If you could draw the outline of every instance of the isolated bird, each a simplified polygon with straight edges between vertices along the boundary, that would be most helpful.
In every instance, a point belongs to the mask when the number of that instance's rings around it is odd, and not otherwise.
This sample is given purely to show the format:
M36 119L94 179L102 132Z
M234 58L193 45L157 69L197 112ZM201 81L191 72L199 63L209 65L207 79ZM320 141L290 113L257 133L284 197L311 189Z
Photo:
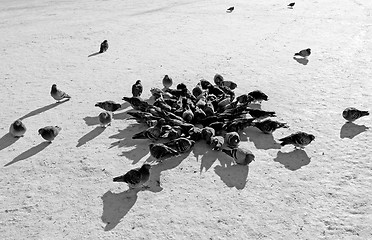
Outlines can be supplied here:
M171 78L167 75L165 75L162 81L162 83L165 89L166 89L170 88L173 84L173 82L172 78Z
M174 156L178 156L179 155L178 151L175 150L161 143L156 143L158 144L149 144L150 153L156 160L160 162L168 158L170 158Z
M150 174L151 165L149 164L145 164L141 166L143 167L133 169L129 171L123 175L113 178L113 182L123 182L127 183L130 188L135 188L144 187L144 184L149 180Z
M94 105L97 107L100 107L102 109L110 112L114 112L121 108L121 104L117 103L113 101L109 100L110 101L98 102Z
M253 126L257 127L260 130L264 133L267 134L269 134L275 131L276 129L281 128L288 128L287 124L275 121L268 119L263 121L257 122L253 122Z
M11 124L10 127L9 132L12 136L17 137L22 137L25 133L27 129L25 125L24 124L21 120L17 120Z
M133 97L140 97L143 91L143 87L141 83L141 80L137 80L135 84L133 85L132 86L132 93Z
M57 89L57 85L55 84L53 84L51 88L51 92L50 93L53 98L58 102L63 99L65 98L69 99L71 98L68 94L63 91L59 89Z
M99 54L100 53L102 53L108 50L108 44L107 40L105 40L101 43L100 48Z
M236 148L232 149L222 149L222 152L226 153L226 154L234 159L237 164L243 165L247 165L253 161L254 161L255 157L253 153L250 151L246 149L239 148Z
M304 58L308 58L306 57L310 56L311 52L311 49L309 48L302 50L297 53L294 54L294 56L299 56Z
M314 135L299 131L299 132L294 133L286 137L279 139L279 141L282 141L280 145L283 146L290 144L294 145L296 147L303 148L312 142L315 138L315 136Z
M39 135L41 135L43 139L48 140L46 141L52 142L54 139L59 133L62 129L61 127L57 126L45 126L47 127L40 128L38 131Z
M266 94L259 90L254 90L256 91L253 91L249 93L248 94L249 98L250 97L256 102L268 101L268 96Z
M291 2L293 3L289 3L287 6L291 8L293 8L293 7L295 4L295 2Z
M99 120L101 127L111 126L109 125L111 125L112 117L110 113L106 111L105 112L101 112L98 117L99 119Z
M219 151L221 150L224 143L224 138L221 136L212 136L210 140L210 144L209 145L213 148L211 149L215 151Z
M170 141L163 144L169 147L170 147L175 150L179 153L183 153L188 151L194 146L195 142L195 141L187 139L188 138L181 137Z
M344 118L345 119L349 122L352 122L364 116L368 116L369 114L369 112L367 111L362 111L357 109L353 107L349 107L345 109L342 114Z
M238 133L236 132L230 132L225 134L225 141L227 146L231 148L237 148L240 142L240 137Z
M231 13L234 9L234 7L229 7L227 10L227 12Z

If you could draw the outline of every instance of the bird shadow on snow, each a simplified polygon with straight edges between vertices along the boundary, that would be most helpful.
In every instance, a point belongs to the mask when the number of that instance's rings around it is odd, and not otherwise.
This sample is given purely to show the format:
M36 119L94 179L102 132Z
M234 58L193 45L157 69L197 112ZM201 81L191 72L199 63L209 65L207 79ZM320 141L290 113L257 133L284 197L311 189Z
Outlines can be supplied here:
M136 202L138 197L137 194L142 189L129 189L120 193L114 193L111 191L107 191L101 198L103 202L103 211L101 219L106 225L104 229L105 231L109 231L116 227L116 226L120 221L129 211L133 207Z
M103 211L101 219L106 225L104 229L105 231L109 231L116 227L123 217L124 218L137 201L138 196L138 192L143 191L159 192L163 190L161 186L160 179L161 172L177 167L189 154L185 153L182 155L165 160L161 163L152 166L150 172L150 178L146 184L147 188L129 189L121 193L114 193L111 191L107 191L101 198L103 202ZM150 162L154 159L150 156L146 161Z
M19 137L15 137L13 136L9 133L5 134L0 140L0 151L8 147L13 144L18 140L19 140Z
M78 140L78 145L77 143L76 147L79 147L85 144L89 141L90 141L101 134L106 128L104 127L98 126L83 136Z
M287 153L288 152L284 152L278 151L277 156L277 157L273 160L282 164L288 169L294 171L299 169L303 166L308 165L310 162L310 158L304 150L300 149L296 149L292 151Z
M41 107L32 111L20 118L18 119L22 120L36 115L49 110L68 101L71 99L66 99L65 101L57 102L47 105L43 107Z
M369 129L369 128L364 125L358 125L354 123L352 123L346 122L342 127L340 131L340 138L347 138L351 139L358 135L359 134Z
M299 63L303 65L307 65L309 61L308 59L304 58L299 58L293 57L293 59L297 61Z
M279 149L281 148L280 144L275 141L272 134L266 134L262 132L259 129L251 127L250 128L245 128L241 135L240 133L241 139L241 141L245 141L245 135L248 140L252 142L253 142L256 148L258 149L262 149L266 150L271 149Z
M98 52L100 51L93 53L87 56L90 57L94 56L104 53L102 52Z
M41 143L37 145L22 153L16 157L10 162L3 166L5 167L15 163L19 161L24 160L33 156L45 149L45 148L51 144L50 142L44 141L46 142L41 142Z

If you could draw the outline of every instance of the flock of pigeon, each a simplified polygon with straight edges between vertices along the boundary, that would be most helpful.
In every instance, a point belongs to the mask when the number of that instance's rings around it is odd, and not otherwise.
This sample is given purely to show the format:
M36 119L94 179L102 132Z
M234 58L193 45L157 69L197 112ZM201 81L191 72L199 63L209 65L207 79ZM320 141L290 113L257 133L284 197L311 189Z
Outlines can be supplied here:
M268 101L268 96L259 89L236 97L234 91L237 87L236 83L225 80L219 73L213 77L214 84L202 78L191 91L182 83L178 84L175 88L171 88L174 80L166 74L162 81L164 89L154 88L150 90L155 102L151 104L141 98L143 87L139 79L132 87L132 97L123 97L123 100L129 103L135 111L126 112L139 122L146 124L148 129L133 135L131 139L151 139L149 146L150 154L158 163L191 150L197 141L205 141L214 151L221 151L235 160L236 164L249 165L255 158L254 154L249 150L239 147L240 139L240 133L247 127L256 127L265 134L272 134L276 129L288 127L286 123L276 121L269 119L276 116L275 112L253 108L253 103L259 104L263 101ZM145 183L149 180L151 165L145 163L142 167L131 170L125 174L114 178L113 182L126 182L130 188L146 187ZM112 113L120 109L122 104L111 101L96 102L95 106L105 110L97 116L102 127L110 126L112 119ZM299 148L303 148L309 144L315 139L314 135L303 132L296 132L279 140L281 146L292 145ZM42 138L51 143L63 128L56 126L47 126L37 130ZM353 122L361 117L369 115L369 111L363 111L350 107L343 111L342 116L349 122ZM22 137L26 131L26 127L21 120L16 120L10 127L9 133L15 137ZM70 100L70 96L53 84L50 94L58 102L64 99ZM295 56L306 58L311 54L310 48L295 52ZM108 43L105 39L101 44L99 54L108 50ZM230 7L227 12L232 12L235 7ZM294 3L287 5L292 8ZM162 143L158 142L163 139Z

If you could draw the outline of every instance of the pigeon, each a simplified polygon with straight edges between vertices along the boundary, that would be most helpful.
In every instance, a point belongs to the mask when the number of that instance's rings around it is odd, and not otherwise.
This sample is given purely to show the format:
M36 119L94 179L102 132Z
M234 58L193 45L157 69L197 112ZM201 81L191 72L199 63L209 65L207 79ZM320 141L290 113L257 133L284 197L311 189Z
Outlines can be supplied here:
M245 149L240 148L236 148L234 149L222 149L222 152L226 153L226 154L234 159L237 164L243 165L247 165L251 163L255 158L254 154L250 151Z
M237 148L240 142L240 137L238 133L236 132L230 132L225 134L225 141L228 147L233 148Z
M150 127L143 131L135 134L132 137L132 139L149 139L153 141L157 141L161 136L162 134L161 130L161 126L165 124L165 120L163 119L158 120L158 121L155 126Z
M247 94L252 98L250 99L252 99L256 102L268 101L268 96L266 94L259 90L254 90L256 91L253 91Z
M254 118L258 119L262 119L268 117L275 117L276 115L277 114L273 111L266 111L258 109L254 109L251 108L247 109L248 113Z
M132 108L136 110L141 110L139 111L147 112L151 106L151 105L144 101L138 98L134 97L128 98L130 97L123 97L122 101L123 100L131 104Z
M127 172L126 174L116 177L113 178L113 182L124 182L128 184L129 188L134 188L145 187L144 184L149 180L150 174L151 165L149 164L144 164L142 167L133 169Z
M188 132L188 134L191 140L196 141L198 141L202 139L203 137L202 133L202 129L198 127L193 126Z
M342 114L344 118L345 119L349 122L352 122L364 116L368 116L369 114L369 112L367 111L362 111L357 109L353 107L349 107L345 109Z
M293 7L295 4L295 2L291 2L293 3L289 3L287 6L290 8L294 8Z
M279 139L279 141L282 141L280 145L283 146L290 144L294 145L296 147L303 148L307 145L311 143L315 138L315 136L314 135L299 131L299 132L294 133L286 137Z
M231 81L222 81L221 86L224 86L230 88L228 89L235 90L233 89L237 88L237 84L235 82Z
M212 136L210 140L210 144L209 145L213 148L211 149L215 151L219 151L221 150L224 143L224 138L221 136Z
M194 96L194 97L198 98L201 94L202 96L203 91L201 85L202 84L198 84L193 88L192 93Z
M41 135L43 139L44 139L50 142L50 144L59 133L62 129L61 127L57 126L45 126L47 127L40 128L38 131L39 135Z
M110 112L114 112L121 108L121 104L117 103L113 101L109 100L110 101L98 102L94 105L97 107L100 107L102 109Z
M211 137L215 136L215 130L212 128L210 127L206 127L202 129L202 139L206 140L207 144L209 144L211 140Z
M234 9L234 7L229 7L226 12L231 13Z
M143 87L141 83L141 80L137 80L135 84L133 85L132 86L132 93L133 97L140 97L143 91Z
M110 113L106 111L105 112L101 112L98 117L99 119L99 123L100 121L101 127L111 126L109 125L111 125L112 117Z
M105 40L101 43L100 48L99 54L100 53L102 53L108 50L108 44L107 40Z
M294 56L299 56L304 58L308 58L306 57L310 56L311 52L311 49L309 48L302 50L297 53L294 54Z
M173 82L172 78L171 78L167 75L165 75L162 81L163 85L165 89L169 89L173 84Z
M200 85L202 88L203 89L208 89L213 86L210 82L204 79L201 79L200 81Z
M180 155L177 151L163 144L159 143L155 144L149 144L150 154L159 162L161 162L166 159L171 157Z
M21 120L17 120L10 125L9 133L13 136L18 138L23 136L25 133L27 129L25 125L24 124Z
M224 81L224 80L223 76L217 73L218 74L215 74L214 78L214 82L217 86L221 86L223 81Z
M254 122L253 125L254 126L256 127L264 133L266 134L270 134L276 130L276 129L281 128L288 128L287 124L275 121L268 119L263 121L258 122Z
M184 153L188 151L194 146L195 142L195 141L187 139L188 138L181 137L176 139L175 139L171 141L164 143L164 145L169 147L175 150L179 153Z
M56 100L58 101L56 102L61 102L59 101L65 98L69 99L71 98L68 94L61 90L57 89L57 85L55 84L53 84L51 88L51 92L50 93L52 97Z

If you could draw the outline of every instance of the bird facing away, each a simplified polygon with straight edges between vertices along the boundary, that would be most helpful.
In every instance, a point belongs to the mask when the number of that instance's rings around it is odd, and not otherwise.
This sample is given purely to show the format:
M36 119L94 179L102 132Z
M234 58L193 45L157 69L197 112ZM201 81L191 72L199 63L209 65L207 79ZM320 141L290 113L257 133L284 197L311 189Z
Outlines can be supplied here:
M143 87L141 83L141 80L137 80L135 84L133 85L132 86L132 93L133 97L140 97L143 91Z
M102 53L108 50L108 44L107 40L105 40L101 43L100 48L99 54L100 53Z
M38 131L38 132L42 137L44 139L50 142L52 142L54 139L59 133L62 129L61 127L57 126L45 126L47 127L40 128Z
M113 101L109 100L110 101L98 102L94 105L97 107L100 107L102 109L110 112L114 112L121 108L121 104L117 103Z
M357 109L353 107L349 107L345 109L342 114L344 118L345 119L349 122L352 122L364 116L368 116L369 114L369 112L367 111L362 111Z
M56 84L53 84L51 88L51 92L50 93L52 97L56 100L58 101L56 102L61 102L59 101L65 98L69 99L71 98L68 94L63 91L59 89L58 89Z
M303 148L312 142L315 138L315 136L311 134L308 134L304 132L299 132L301 131L294 133L286 137L279 139L279 141L282 141L280 145L283 146L291 144L295 146L296 147Z
M288 128L288 125L285 123L283 123L275 121L268 119L263 121L258 122L254 122L253 125L254 126L256 127L264 133L266 134L270 134L276 130L276 129L281 128Z
M144 164L142 167L133 169L129 171L123 175L116 177L113 178L113 182L124 182L128 184L129 188L134 188L145 187L144 184L148 181L150 177L150 173L151 165L149 164Z
M112 117L110 113L106 111L105 112L101 112L98 117L99 119L99 120L101 127L105 127L104 128L111 125Z
M299 56L304 58L308 58L306 57L310 56L311 52L311 49L309 48L302 50L297 53L294 54L294 56Z
M22 137L25 133L27 129L26 130L26 126L22 122L21 120L17 120L10 125L9 133L13 136L19 138L17 137Z
M165 89L169 89L173 84L173 82L172 78L171 78L167 75L165 75L162 81L162 83Z
M174 156L178 156L179 154L177 151L163 144L159 143L155 144L149 144L150 154L159 162L161 162L166 159Z
M226 12L231 13L234 9L234 7L229 7Z
M243 165L247 165L251 163L255 158L254 154L250 151L245 149L240 148L236 148L234 149L222 149L222 151L234 159L237 164Z
M293 3L289 3L287 6L290 8L294 8L293 7L295 4L295 2L291 2Z

